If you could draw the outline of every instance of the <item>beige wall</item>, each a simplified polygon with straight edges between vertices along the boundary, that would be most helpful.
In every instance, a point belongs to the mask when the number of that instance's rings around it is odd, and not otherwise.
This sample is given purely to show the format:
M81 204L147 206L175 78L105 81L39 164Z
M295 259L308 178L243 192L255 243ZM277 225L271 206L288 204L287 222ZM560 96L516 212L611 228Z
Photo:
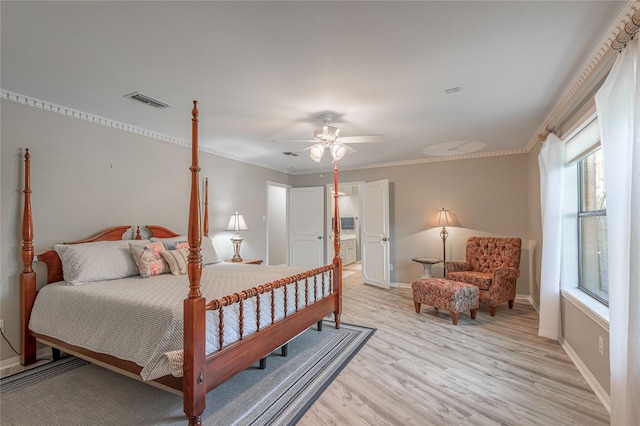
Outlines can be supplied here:
M19 275L22 266L20 257L24 146L30 148L32 164L32 201L35 225L35 248L49 248L52 243L85 238L110 226L158 224L183 233L187 228L190 176L190 149L4 100L1 105L1 248L1 294L0 315L5 323L5 334L15 347L19 347ZM285 174L208 154L200 153L201 178L209 177L210 186L210 232L220 256L224 258L232 257L231 233L223 231L231 213L237 210L243 213L250 230L243 233L242 255L247 258L264 258L266 250L266 226L262 216L266 214L266 181L288 183L289 177ZM1 348L1 360L15 356L3 340ZM189 124L190 117L185 117L185 125Z
M609 352L609 332L596 322L573 302L565 297L561 298L561 329L562 335L565 341L580 359L581 364L586 368L608 395L610 391ZM603 338L603 354L599 354L598 343L599 336Z
M519 237L523 239L523 247L528 239L527 205L528 175L527 155L516 155L420 164L404 166L341 171L340 178L341 182L371 181L390 179L390 193L391 262L394 267L391 278L396 283L410 283L422 275L422 266L410 260L415 257L430 256L442 258L442 244L439 234L440 229L433 226L437 210L443 207L455 214L461 224L461 228L449 228L449 237L447 241L447 260L463 260L465 240L472 235L494 235ZM291 177L293 186L320 186L329 183L332 177L327 173L321 178L319 173ZM518 282L518 293L528 294L528 267L525 263L529 252L523 252L523 270ZM433 269L434 275L443 273L441 266L435 265Z

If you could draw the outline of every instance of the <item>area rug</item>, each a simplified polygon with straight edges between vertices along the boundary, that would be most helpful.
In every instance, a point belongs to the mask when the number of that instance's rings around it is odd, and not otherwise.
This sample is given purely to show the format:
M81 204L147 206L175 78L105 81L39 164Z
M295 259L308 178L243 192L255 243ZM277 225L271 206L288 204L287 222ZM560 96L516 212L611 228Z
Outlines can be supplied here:
M0 421L1 425L181 425L185 424L181 397L73 357L69 357L34 369L5 378L0 381L1 402ZM375 330L370 328L344 324L336 331L333 322L325 321L322 331L310 328L289 343L288 356L281 356L279 349L267 357L267 369L261 370L255 365L235 376L208 394L203 420L204 425L294 425L324 390L365 343Z

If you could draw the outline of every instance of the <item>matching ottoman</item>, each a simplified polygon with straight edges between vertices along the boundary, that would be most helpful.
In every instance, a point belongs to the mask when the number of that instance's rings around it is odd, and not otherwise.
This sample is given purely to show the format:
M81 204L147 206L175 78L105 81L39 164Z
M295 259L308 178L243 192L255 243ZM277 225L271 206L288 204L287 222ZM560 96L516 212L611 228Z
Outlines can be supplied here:
M475 285L438 278L427 278L412 282L413 298L416 312L419 313L421 304L425 304L440 309L445 309L449 311L451 315L453 324L457 324L459 312L469 310L471 318L475 320L479 302L479 288Z

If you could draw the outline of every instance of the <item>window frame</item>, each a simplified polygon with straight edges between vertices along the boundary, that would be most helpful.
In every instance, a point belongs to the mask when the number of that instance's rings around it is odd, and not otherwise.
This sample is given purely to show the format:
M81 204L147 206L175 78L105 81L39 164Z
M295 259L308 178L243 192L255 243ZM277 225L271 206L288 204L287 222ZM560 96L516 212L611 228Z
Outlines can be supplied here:
M583 241L582 222L584 218L598 217L602 217L606 218L606 208L595 210L585 210L585 196L584 191L585 187L584 160L598 151L603 149L598 143L577 161L577 187L578 194L577 198L578 202L576 218L577 231L578 275L578 289L605 306L609 307L609 300L602 297L583 285Z

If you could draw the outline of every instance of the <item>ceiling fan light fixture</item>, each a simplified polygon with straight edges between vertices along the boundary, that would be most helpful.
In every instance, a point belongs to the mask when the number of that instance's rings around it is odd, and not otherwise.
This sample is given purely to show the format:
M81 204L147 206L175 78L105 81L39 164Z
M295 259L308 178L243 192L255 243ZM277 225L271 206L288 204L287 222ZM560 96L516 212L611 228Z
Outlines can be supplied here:
M320 143L313 145L309 150L311 159L316 162L320 164L324 151L324 146Z
M335 143L330 148L331 152L334 162L338 161L343 158L347 151L347 149L345 145L339 143Z
M335 142L338 137L340 129L336 128L337 127L329 126L325 125L322 129L316 129L314 132L314 139L320 141L324 141Z

